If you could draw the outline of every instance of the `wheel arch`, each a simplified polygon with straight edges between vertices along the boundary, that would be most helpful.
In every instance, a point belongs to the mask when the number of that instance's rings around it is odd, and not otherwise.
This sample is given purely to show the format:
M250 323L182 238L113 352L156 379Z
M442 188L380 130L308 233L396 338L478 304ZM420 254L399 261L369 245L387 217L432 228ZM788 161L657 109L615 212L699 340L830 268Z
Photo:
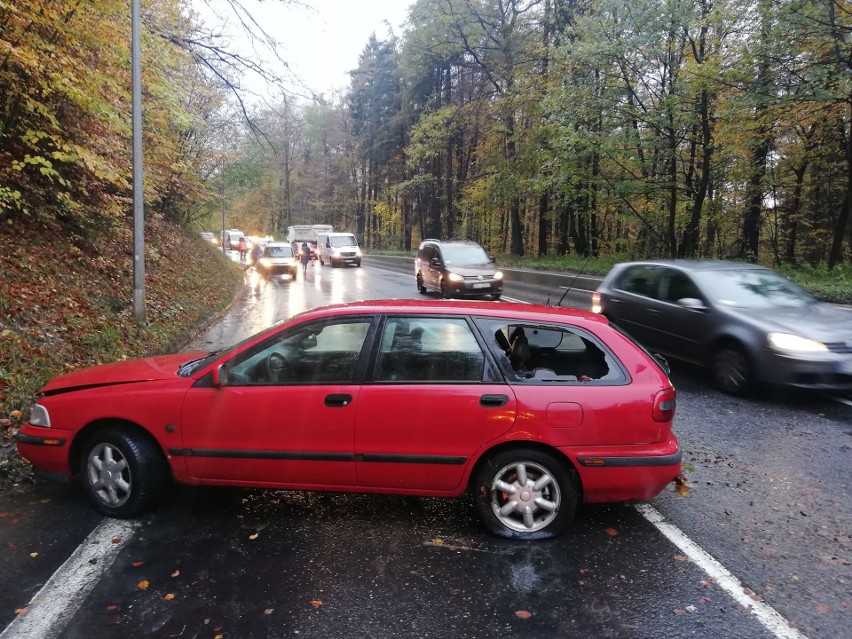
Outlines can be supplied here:
M583 488L581 476L570 459L555 447L541 442L512 440L500 443L482 452L470 469L467 479L467 491L475 490L472 484L480 469L484 465L492 458L501 453L512 450L534 450L548 454L560 462L569 473L577 493L578 503L583 501Z
M162 447L155 437L147 430L138 424L129 420L118 418L105 418L91 422L82 428L74 438L69 449L69 463L71 474L75 476L81 472L81 458L83 449L87 442L95 433L110 429L124 432L149 441L159 453L170 479L172 478L171 469L168 459Z

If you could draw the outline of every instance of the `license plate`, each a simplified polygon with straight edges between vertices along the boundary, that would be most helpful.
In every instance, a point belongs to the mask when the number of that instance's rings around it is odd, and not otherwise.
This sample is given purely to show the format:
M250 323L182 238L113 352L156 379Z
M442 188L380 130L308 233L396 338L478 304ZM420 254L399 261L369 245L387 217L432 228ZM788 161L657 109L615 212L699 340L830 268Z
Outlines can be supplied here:
M489 288L491 284L487 283L473 283L472 288L476 289Z

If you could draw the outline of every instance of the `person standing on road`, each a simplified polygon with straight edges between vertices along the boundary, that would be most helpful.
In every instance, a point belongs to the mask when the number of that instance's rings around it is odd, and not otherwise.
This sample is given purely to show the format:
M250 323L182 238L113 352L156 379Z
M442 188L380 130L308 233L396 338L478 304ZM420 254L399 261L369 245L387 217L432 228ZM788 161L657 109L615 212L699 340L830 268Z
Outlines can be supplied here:
M240 259L240 262L245 262L246 255L247 251L247 246L245 238L241 236L239 239L238 247Z
M260 242L255 242L253 245L250 256L252 265L256 267L262 253L262 247Z
M302 270L303 276L306 276L307 268L308 264L310 260L310 250L307 243L302 243L300 251L300 259Z

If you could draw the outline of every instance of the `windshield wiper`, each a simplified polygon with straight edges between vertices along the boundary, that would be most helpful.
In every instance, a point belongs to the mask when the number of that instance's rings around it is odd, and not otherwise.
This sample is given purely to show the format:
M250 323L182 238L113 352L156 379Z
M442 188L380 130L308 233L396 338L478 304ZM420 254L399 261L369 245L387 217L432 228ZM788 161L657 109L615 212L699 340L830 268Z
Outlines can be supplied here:
M209 357L219 352L217 351L211 351L205 355L188 361L180 365L177 375L182 376L189 376L198 368L198 364Z

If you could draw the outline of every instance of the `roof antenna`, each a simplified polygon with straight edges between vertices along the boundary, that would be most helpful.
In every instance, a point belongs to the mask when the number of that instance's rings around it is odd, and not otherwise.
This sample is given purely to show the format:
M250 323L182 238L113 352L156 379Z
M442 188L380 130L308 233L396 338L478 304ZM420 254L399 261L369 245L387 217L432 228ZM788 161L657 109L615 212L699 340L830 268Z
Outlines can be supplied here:
M585 269L588 262L592 255L593 254L589 253L583 263L580 270L577 273L569 286L565 288L565 291L560 298L555 307L560 307L562 302L568 293L572 288L575 282ZM548 299L549 302L549 296Z

